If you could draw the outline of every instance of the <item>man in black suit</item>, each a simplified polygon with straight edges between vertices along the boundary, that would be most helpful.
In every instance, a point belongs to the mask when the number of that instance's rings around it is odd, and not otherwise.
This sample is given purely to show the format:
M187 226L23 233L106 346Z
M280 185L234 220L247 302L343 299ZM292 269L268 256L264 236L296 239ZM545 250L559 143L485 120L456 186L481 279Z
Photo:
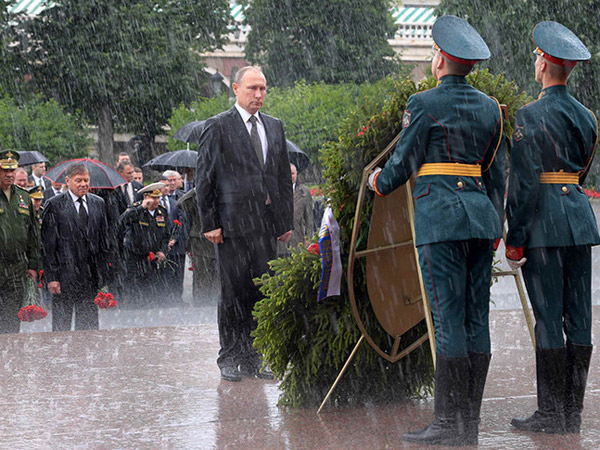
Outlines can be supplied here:
M44 199L44 204L51 198L55 196L60 194L62 191L63 185L59 183L57 183L51 182L51 186L46 189L43 191Z
M124 160L119 163L116 167L117 172L128 182L116 189L117 202L119 207L119 214L121 214L136 201L136 193L145 186L142 184L134 180L135 169L133 165L130 161Z
M71 329L71 321L73 310L75 310L75 329L98 329L98 310L94 302L94 298L100 286L107 282L109 248L106 209L104 201L96 195L89 193L90 179L88 170L83 163L72 163L65 172L68 190L50 199L46 204L43 217L41 233L42 237L42 257L45 279L48 284L48 289L53 296L52 315L53 331L67 331Z
M50 188L50 181L44 178L46 171L46 162L41 162L32 165L31 170L31 174L28 178L29 183L30 183L34 186L42 186L43 190Z
M236 104L229 110L207 120L199 140L199 146L196 183L198 204L203 232L206 238L215 244L221 276L222 293L218 308L218 322L221 347L217 361L223 380L240 381L242 376L266 377L259 370L261 366L260 358L252 347L251 331L255 328L252 312L254 304L263 297L251 280L268 271L268 261L276 257L276 239L286 242L291 238L293 221L293 197L290 169L283 126L279 120L259 112L266 95L266 80L261 71L253 67L245 67L238 71L232 86L237 99Z

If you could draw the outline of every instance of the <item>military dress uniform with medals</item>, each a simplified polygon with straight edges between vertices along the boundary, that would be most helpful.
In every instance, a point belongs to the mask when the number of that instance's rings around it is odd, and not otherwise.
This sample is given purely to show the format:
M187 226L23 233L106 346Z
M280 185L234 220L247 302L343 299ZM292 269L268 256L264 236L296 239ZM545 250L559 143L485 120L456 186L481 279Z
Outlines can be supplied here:
M40 185L32 187L28 190L31 200L35 199L43 201L44 199L44 191L43 186ZM37 211L34 212L34 216L38 222L39 228L41 231L42 222L42 218L44 209L43 205L40 205Z
M579 432L586 380L592 351L591 330L591 247L600 243L600 238L594 214L588 199L581 186L588 173L598 140L598 125L594 114L570 95L566 83L545 87L537 100L523 107L517 112L511 156L511 169L507 206L508 231L506 244L506 257L513 261L525 261L522 270L535 317L537 383L538 387L538 410L528 419L513 419L512 424L518 428L531 431L560 432ZM581 41L567 28L555 22L542 22L535 26L533 34L537 54L544 60L559 66L574 67L577 61L588 60L591 55Z
M27 191L12 183L10 187L10 200L0 189L0 333L18 333L20 329L20 322L17 316L25 296L26 270L30 269L38 271L40 262L40 239L39 228L35 217L31 200ZM0 151L0 169L13 170L18 167L19 154L12 150Z
M502 112L498 101L470 86L463 75L442 74L438 87L410 96L403 116L403 131L394 153L382 171L374 173L370 178L377 195L386 195L407 182L414 173L417 177L413 195L415 206L415 237L421 271L433 314L436 334L435 421L423 431L404 433L404 440L428 444L457 445L477 443L480 404L490 359L489 314L489 296L494 241L500 237L503 211L505 155ZM443 16L435 22L432 32L437 52L433 64L441 58L467 67L451 71L464 73L478 61L489 58L490 54L487 46L476 30L463 20L454 16Z
M152 212L142 206L142 202L138 201L131 205L121 216L119 220L118 238L122 257L125 261L126 271L125 292L126 300L152 301L166 294L165 283L157 261L151 255L159 252L168 253L168 245L171 228L168 219L168 212L161 204ZM138 192L158 199L162 195L159 187L153 189L153 185L149 185Z

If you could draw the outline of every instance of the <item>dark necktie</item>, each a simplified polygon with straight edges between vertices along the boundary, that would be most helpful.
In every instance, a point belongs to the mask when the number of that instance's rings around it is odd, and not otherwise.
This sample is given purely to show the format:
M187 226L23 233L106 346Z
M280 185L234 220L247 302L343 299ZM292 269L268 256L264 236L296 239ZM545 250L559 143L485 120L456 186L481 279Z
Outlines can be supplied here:
M260 138L258 133L257 120L256 116L251 116L249 119L252 125L250 136L251 137L251 141L259 161L261 168L264 168L264 159L262 145Z
M88 214L86 210L84 205L84 201L82 197L81 197L76 200L80 203L79 210L79 218L84 228L87 228L88 220Z

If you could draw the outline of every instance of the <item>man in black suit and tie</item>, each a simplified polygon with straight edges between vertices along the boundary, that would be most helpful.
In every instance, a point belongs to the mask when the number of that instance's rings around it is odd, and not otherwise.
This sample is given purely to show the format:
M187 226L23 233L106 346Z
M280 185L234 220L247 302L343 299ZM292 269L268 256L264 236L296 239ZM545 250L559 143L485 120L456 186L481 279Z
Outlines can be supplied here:
M43 190L50 188L50 181L42 176L46 173L46 162L41 162L32 165L31 170L31 174L28 180L33 186L42 186Z
M136 193L145 186L142 184L134 180L135 169L132 163L127 160L123 160L116 167L117 172L127 181L127 183L117 188L116 191L117 200L119 208L119 214L121 214L136 201Z
M236 104L229 110L207 120L199 140L199 146L196 183L198 204L203 233L207 239L215 244L221 276L222 295L218 307L218 322L221 347L217 361L223 380L240 381L243 375L265 377L270 374L260 373L261 360L252 346L251 332L255 327L252 312L254 304L263 297L251 280L268 271L268 261L276 257L276 239L287 243L291 237L293 222L293 197L290 169L283 126L279 120L259 112L266 95L266 80L259 68L245 67L238 71L232 86L237 99Z
M42 258L45 278L49 292L53 294L52 323L54 331L70 331L72 314L75 309L75 329L98 329L98 310L93 301L100 286L107 282L109 250L107 220L105 204L101 198L89 192L90 184L89 171L83 163L72 163L65 172L68 190L50 199L46 204L43 217L41 233L42 237Z
M62 193L63 184L57 183L52 182L49 184L51 184L49 188L48 188L43 191L44 199L44 204L51 198Z

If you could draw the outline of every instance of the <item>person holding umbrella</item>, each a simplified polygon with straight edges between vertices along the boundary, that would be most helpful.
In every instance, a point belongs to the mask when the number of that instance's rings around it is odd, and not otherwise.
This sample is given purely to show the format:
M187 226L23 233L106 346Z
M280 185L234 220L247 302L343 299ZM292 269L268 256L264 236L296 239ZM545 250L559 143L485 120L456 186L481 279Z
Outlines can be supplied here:
M75 329L98 329L98 309L94 303L94 299L100 287L107 283L110 251L106 207L103 199L90 193L90 171L84 162L72 162L64 172L65 180L68 190L52 198L46 203L42 222L42 258L45 278L49 292L53 295L52 314L52 331L70 331L72 316L75 311Z

